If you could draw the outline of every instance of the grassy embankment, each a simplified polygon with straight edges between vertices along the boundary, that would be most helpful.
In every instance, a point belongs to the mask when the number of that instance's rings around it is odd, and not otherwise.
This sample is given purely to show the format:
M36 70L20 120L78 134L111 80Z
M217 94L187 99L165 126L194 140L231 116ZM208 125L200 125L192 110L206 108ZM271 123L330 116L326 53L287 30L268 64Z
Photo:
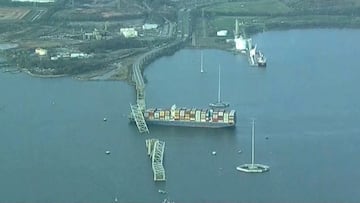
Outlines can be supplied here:
M205 8L206 18L206 26L207 38L199 39L200 44L206 43L207 45L216 44L216 40L212 39L216 36L216 31L226 29L231 36L234 28L236 18L244 24L240 28L249 35L270 30L296 29L301 28L322 28L326 27L343 28L360 28L360 0L319 0L315 1L307 0L300 1L296 0L254 0L252 1L244 1L230 2ZM202 26L200 19L197 23L197 27L201 29L197 30L198 36L202 36Z

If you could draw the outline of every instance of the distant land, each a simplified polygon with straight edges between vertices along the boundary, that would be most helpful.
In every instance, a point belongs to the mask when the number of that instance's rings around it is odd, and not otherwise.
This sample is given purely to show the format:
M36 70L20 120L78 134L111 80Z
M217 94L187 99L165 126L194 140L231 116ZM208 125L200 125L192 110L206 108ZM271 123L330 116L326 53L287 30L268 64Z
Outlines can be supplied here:
M248 36L261 32L273 30L279 30L309 28L360 28L360 0L185 0L181 1L171 0L105 0L101 1L85 0L65 0L26 2L14 2L10 0L0 1L0 43L12 43L18 45L14 48L5 50L0 53L18 71L24 71L36 76L48 77L61 76L73 76L80 79L129 80L132 65L137 58L156 47L165 46L179 37L189 36L184 46L199 48L209 48L230 49L233 45L224 41L229 38L233 38L233 34L235 19L239 19L241 31ZM217 37L216 32L220 30L228 30L227 37ZM132 35L122 33L121 28L133 28ZM180 11L184 8L191 12L189 17L183 16ZM144 28L145 24L149 25L150 29ZM188 22L184 26L184 17Z

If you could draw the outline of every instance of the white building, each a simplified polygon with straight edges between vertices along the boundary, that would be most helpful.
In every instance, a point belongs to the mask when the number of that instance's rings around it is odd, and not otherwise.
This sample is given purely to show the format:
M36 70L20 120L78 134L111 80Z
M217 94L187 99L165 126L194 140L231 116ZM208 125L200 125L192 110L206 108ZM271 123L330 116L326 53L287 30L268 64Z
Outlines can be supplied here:
M121 27L120 32L125 38L129 38L136 37L138 36L138 32L134 29L136 28L122 28Z
M158 28L158 24L149 24L147 23L143 25L142 28L144 30L157 29Z
M35 51L36 54L40 56L44 56L47 55L47 50L42 48L36 48Z
M246 48L247 40L245 39L240 35L241 36L237 37L234 39L235 45L236 50L241 51L241 52L246 51L247 47Z
M219 30L221 31L217 31L217 36L227 36L228 32L227 30Z

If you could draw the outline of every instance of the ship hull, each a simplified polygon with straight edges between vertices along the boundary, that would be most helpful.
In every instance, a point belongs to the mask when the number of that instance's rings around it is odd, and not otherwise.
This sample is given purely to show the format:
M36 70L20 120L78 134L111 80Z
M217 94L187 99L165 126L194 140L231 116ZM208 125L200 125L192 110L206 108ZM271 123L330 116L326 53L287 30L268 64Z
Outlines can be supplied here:
M257 65L258 63L258 67L266 67L266 62L258 62Z
M214 122L204 122L186 121L180 121L176 120L172 121L160 120L146 120L146 123L150 125L154 125L173 126L187 127L208 128L228 128L235 127L235 124L226 123Z
M184 108L177 108L174 104L170 109L152 108L146 110L143 114L144 121L149 125L177 126L182 127L187 127L210 128L226 128L235 127L236 121L236 111L234 110L216 109L218 108L210 109Z

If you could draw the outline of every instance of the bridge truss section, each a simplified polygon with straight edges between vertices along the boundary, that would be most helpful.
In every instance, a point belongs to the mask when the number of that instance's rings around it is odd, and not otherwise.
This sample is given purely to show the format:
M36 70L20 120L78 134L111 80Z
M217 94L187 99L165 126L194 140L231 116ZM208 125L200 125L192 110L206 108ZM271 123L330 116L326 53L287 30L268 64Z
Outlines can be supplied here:
M149 130L146 123L145 119L141 110L141 109L138 104L133 105L131 104L130 104L132 115L132 120L133 118L137 126L140 133L149 133Z

